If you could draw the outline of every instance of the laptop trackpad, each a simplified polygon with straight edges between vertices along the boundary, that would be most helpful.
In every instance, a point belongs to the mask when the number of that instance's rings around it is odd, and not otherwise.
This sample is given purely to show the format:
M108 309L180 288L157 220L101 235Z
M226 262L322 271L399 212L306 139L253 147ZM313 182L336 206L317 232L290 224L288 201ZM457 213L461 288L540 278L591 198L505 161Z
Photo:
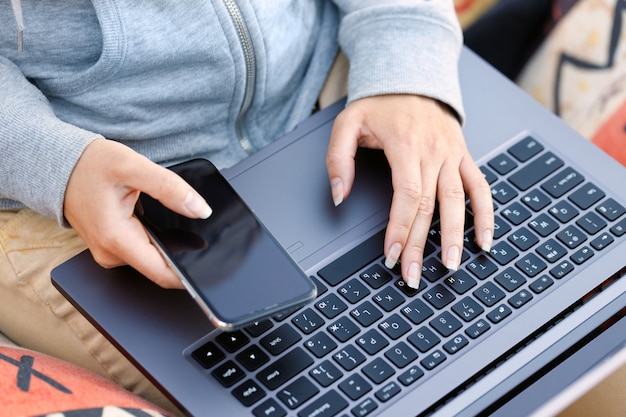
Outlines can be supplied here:
M384 221L388 215L392 192L389 168L383 153L378 150L360 149L357 154L355 183L348 198L337 208L333 204L325 160L332 122L328 122L318 128L316 132L308 134L249 168L244 175L238 175L230 179L232 184L295 260L299 262L367 220ZM260 183L273 185L259 187Z

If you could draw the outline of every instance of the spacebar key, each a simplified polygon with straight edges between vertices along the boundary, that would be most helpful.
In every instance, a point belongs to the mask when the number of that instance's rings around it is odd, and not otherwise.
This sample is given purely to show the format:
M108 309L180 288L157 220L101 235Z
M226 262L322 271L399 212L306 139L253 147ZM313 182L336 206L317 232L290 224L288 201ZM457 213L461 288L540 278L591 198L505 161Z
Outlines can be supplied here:
M298 413L298 417L331 417L337 415L342 410L348 406L348 402L334 390L331 390L323 395Z
M310 356L301 348L299 346L258 373L257 376L261 383L269 389L275 389L294 377L314 362Z

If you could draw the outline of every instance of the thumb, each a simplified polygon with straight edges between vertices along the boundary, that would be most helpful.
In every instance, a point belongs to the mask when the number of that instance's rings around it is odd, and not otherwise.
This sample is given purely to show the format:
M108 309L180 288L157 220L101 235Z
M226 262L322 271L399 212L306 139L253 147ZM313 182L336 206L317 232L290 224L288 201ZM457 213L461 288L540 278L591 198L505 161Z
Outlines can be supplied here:
M135 164L130 173L130 186L149 195L171 210L190 218L198 218L207 219L212 213L212 209L203 197L179 176L170 170L154 163L146 158L140 163Z
M349 194L354 181L355 171L355 158L358 147L358 128L355 129L356 124L349 121L345 114L345 109L335 120L331 133L326 160L327 170L331 187L332 196L335 206L340 205Z

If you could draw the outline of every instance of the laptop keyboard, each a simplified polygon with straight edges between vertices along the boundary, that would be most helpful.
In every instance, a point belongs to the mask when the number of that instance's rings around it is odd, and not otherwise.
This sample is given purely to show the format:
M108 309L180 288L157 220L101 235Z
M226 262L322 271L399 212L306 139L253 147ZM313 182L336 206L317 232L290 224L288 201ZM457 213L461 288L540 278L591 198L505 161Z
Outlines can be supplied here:
M384 230L319 270L313 278L318 288L318 296L314 303L233 332L214 332L187 349L186 354L208 377L217 381L257 417L276 417L288 415L324 417L337 415L368 416L380 411L391 399L427 380L433 374L460 356L568 278L576 270L591 262L596 254L626 234L625 208L533 137L527 136L522 139L515 139L507 149L486 161L480 168L491 187L496 211L494 245L489 253L482 252L474 240L471 206L467 207L466 229L462 265L457 271L449 271L440 262L439 221L434 218L425 252L422 279L418 291L407 287L400 277L398 267L390 270L384 266L383 248Z

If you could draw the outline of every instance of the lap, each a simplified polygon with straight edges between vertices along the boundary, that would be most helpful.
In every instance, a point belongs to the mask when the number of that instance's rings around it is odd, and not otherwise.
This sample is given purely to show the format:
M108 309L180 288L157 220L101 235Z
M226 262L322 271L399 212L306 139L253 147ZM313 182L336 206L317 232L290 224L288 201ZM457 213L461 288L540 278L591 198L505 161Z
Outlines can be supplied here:
M29 209L18 211L0 211L0 300L0 332L19 345L60 358L107 377L127 389L167 409L174 409L168 400L94 327L52 286L49 275L53 268L87 248L82 240L73 230L59 226L55 219L43 216Z

